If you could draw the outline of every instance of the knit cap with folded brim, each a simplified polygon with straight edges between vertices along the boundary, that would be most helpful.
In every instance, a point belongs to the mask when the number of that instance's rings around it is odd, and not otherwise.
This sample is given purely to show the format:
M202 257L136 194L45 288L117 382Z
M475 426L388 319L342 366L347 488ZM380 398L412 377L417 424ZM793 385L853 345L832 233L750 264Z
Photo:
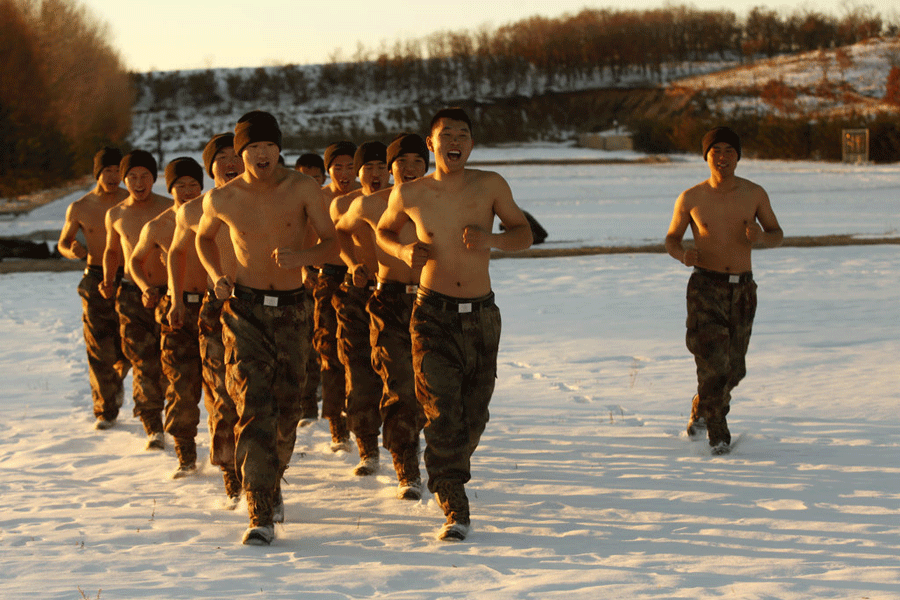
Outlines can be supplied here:
M144 167L148 169L152 175L154 183L157 179L158 175L158 168L157 163L153 156L149 152L142 150L133 150L124 156L120 163L120 175L124 181L129 171L135 167Z
M193 158L187 157L180 157L171 161L167 166L165 170L165 178L167 186L167 191L171 193L171 190L176 181L183 176L189 176L195 179L200 185L201 191L203 188L203 168Z
M276 144L280 151L282 147L282 133L274 116L269 113L257 110L247 113L240 119L235 127L234 147L237 154L241 155L243 151L249 144L261 142L270 142Z

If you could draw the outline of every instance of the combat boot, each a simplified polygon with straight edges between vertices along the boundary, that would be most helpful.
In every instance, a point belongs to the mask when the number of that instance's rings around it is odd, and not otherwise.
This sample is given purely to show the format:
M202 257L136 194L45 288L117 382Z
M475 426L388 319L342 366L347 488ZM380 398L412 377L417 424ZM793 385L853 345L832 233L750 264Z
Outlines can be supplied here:
M273 505L274 495L272 490L255 489L246 492L250 524L242 539L242 543L246 545L269 545L274 538Z
M378 445L378 436L371 436L369 437L357 437L357 441L360 457L360 461L354 470L354 474L358 476L367 476L372 475L377 471L379 464L380 453Z
M464 540L469 533L470 523L469 502L462 483L450 481L442 481L437 484L435 491L435 498L443 510L446 517L446 522L439 531L437 536L439 540L458 541Z
M398 499L407 500L420 500L422 496L422 484L419 466L419 462L418 449L417 445L411 445L396 452L392 452L393 465L397 474L398 482L397 495Z
M229 510L234 510L240 502L243 491L240 480L235 470L225 469L223 472L224 485L226 494L226 499L223 507Z
M332 439L331 448L332 452L345 451L349 451L350 447L349 431L345 415L329 419Z
M196 460L197 456L196 449L196 443L194 438L175 438L175 449L179 462L179 466L172 476L173 479L179 479L196 473Z

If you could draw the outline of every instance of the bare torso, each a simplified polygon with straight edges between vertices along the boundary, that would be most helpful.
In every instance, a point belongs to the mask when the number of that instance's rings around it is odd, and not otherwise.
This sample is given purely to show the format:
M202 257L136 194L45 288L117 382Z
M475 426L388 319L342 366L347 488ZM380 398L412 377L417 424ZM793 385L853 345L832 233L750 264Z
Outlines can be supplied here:
M747 228L755 226L758 218L766 231L778 227L763 188L743 178L735 177L731 185L715 188L707 181L691 188L682 195L683 208L689 216L689 222L697 252L696 266L715 271L727 273L742 273L752 270L751 252L753 244L748 237Z
M136 279L129 266L132 254L139 241L141 232L145 224L154 219L172 206L172 200L154 193L148 199L142 202L135 202L128 200L111 209L109 215L111 224L118 235L126 276L131 279ZM161 286L166 284L167 278L165 267L161 259L162 254L160 248L154 248L145 258L145 273L147 282L153 286Z
M236 261L234 282L248 287L265 290L290 290L302 287L302 264L292 268L278 267L274 253L279 248L302 249L308 221L308 207L314 202L322 202L319 187L307 176L282 168L274 177L263 185L249 183L241 178L235 179L226 186L211 190L204 201L204 218L218 219L227 226ZM202 223L198 235L203 235ZM222 230L217 227L216 236Z
M472 225L484 232L492 232L500 175L479 170L467 169L463 176L450 182L439 180L429 176L396 187L391 199L396 195L405 212L414 225L417 238L428 245L428 259L421 272L420 282L424 287L452 297L471 298L483 296L491 291L489 268L490 249L469 249L464 242L464 230Z
M101 266L106 245L106 237L105 220L106 212L127 198L129 194L125 189L118 188L112 193L105 193L97 186L90 192L69 206L64 226L61 232L59 243L61 253L70 258L82 258L81 252L74 251L72 245L78 230L82 231L86 244L86 252L85 257L88 265Z

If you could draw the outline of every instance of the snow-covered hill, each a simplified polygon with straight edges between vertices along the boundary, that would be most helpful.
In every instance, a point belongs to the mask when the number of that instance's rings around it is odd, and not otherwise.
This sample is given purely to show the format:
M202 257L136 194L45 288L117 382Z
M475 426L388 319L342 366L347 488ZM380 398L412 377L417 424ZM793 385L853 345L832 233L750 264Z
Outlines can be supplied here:
M321 151L328 142L337 139L389 138L401 130L419 130L437 107L458 103L472 103L493 110L518 110L508 106L510 98L526 99L559 92L665 86L682 93L697 94L709 108L724 116L745 112L758 114L779 113L800 118L814 118L821 114L895 112L899 108L884 104L885 85L891 66L900 63L900 38L874 39L843 48L780 57L741 65L737 60L667 65L661 73L662 84L655 83L639 72L620 74L615 78L600 69L591 77L546 80L524 66L518 76L495 83L488 72L474 80L466 77L462 69L446 80L443 95L379 80L374 66L357 67L373 76L346 75L353 65L316 65L150 73L137 77L137 93L130 143L136 147L162 151L166 157L198 151L213 134L231 130L239 117L249 110L264 109L276 115L285 134L285 146L297 152L308 150ZM578 125L591 121L588 114L557 131L541 133L556 139L576 136Z

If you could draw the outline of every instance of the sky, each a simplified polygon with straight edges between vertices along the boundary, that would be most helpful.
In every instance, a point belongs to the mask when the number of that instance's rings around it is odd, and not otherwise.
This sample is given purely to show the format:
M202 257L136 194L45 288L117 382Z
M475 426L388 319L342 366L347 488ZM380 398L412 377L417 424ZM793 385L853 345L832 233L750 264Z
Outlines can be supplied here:
M482 27L493 29L535 15L553 17L580 12L583 7L649 9L663 6L665 0L631 0L627 3L599 2L580 0L464 0L450 3L431 0L364 2L360 0L345 0L339 3L272 0L255 5L211 0L160 0L134 5L115 0L79 0L96 16L108 25L112 46L118 50L128 69L136 71L270 66L288 64L312 64L326 62L341 48L343 58L352 58L360 42L368 50L378 49L384 41L389 48L396 41L420 39L439 31L477 30ZM726 6L741 16L758 4L787 13L812 7L819 11L837 15L842 15L849 0L770 2L755 0L735 0ZM673 4L688 4L704 10L717 10L726 5L719 0L695 0ZM850 1L849 6L867 6L866 1Z

